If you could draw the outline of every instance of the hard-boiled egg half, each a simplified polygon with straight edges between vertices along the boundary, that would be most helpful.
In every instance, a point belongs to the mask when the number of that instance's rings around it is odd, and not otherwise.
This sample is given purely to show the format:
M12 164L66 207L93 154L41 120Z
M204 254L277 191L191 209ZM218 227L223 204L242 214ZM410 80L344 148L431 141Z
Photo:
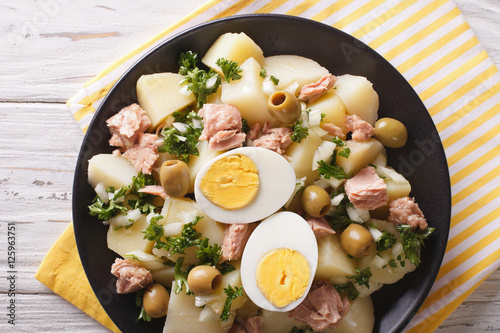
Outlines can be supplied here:
M278 211L289 199L294 192L296 179L294 170L288 161L280 155L270 150L257 147L244 147L231 150L212 159L200 169L196 177L194 187L196 200L201 210L211 218L219 222L228 223L248 223L260 220Z
M300 215L290 212L279 212L267 218L260 223L251 235L244 249L241 264L241 276L244 289L249 298L258 306L267 310L284 312L291 310L300 304L306 296L311 286L316 271L318 259L318 249L316 239L310 226Z

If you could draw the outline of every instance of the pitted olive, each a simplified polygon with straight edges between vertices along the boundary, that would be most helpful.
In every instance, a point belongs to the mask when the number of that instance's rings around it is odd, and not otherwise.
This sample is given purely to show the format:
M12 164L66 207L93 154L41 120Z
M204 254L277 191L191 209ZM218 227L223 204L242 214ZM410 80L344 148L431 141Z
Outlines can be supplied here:
M398 148L403 147L406 143L408 135L407 130L404 124L394 118L380 118L375 124L374 133L375 138L381 142L385 146L391 148Z
M206 295L211 293L219 287L222 282L222 276L219 270L214 267L205 265L201 265L195 267L189 272L187 280L188 285L195 295Z
M186 163L182 161L178 160L166 160L162 165L160 169L160 181L165 191L169 196L176 197L182 197L187 194L189 189L190 181L189 169Z
M284 91L277 91L272 94L269 98L267 103L269 112L272 117L281 122L287 124L291 124L296 122L300 118L301 114L301 106L299 100L295 96L288 92Z
M371 234L366 228L359 224L355 223L351 223L342 233L340 236L340 240L342 248L350 255L356 258L362 258L368 256L374 248L374 242L373 238Z
M143 304L144 310L147 314L153 318L159 318L164 316L167 314L169 301L169 293L163 285L155 283L148 286L145 290L143 296Z
M311 185L306 187L303 191L301 196L302 206L305 212L310 215L314 217L321 217L325 215L330 210L331 206L331 202L330 198L328 194L324 189L319 186L315 185Z

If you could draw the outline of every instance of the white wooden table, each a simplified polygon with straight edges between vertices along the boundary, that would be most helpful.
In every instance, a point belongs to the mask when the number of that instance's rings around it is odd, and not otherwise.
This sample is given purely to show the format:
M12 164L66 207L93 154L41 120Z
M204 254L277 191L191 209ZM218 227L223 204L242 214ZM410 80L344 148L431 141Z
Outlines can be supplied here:
M83 84L115 60L182 17L206 0L177 1L171 0L138 1L98 0L77 1L73 0L0 0L0 213L0 332L8 331L25 332L57 331L78 332L82 331L105 332L105 328L63 299L54 294L34 278L35 271L48 250L71 220L71 193L74 167L83 135L64 103L82 88ZM437 332L465 332L500 331L500 272L496 270L441 326ZM457 0L458 6L498 67L500 67L500 0ZM16 285L16 326L7 325L7 229L9 221L16 224L16 267L18 274Z

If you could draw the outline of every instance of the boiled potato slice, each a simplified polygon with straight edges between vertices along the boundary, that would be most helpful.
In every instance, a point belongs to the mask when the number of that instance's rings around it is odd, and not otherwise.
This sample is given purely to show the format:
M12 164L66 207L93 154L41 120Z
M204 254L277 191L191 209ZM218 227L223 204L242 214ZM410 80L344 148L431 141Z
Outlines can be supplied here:
M288 317L289 312L278 312L261 309L262 324L263 332L284 333L290 333L294 326L300 329L304 329L307 325L304 323Z
M294 142L289 145L286 150L286 155L291 158L291 164L295 172L297 178L306 177L305 184L306 186L312 184L319 176L317 170L312 170L312 162L314 153L323 141L317 134L312 131L309 131L309 135L299 143Z
M380 153L385 153L385 148L380 142L375 139L370 139L370 140L359 142L351 140L346 141L346 145L350 150L350 154L347 159L341 156L337 156L336 161L338 165L342 167L346 173L353 171L357 172L366 167L375 160Z
M273 76L280 81L276 87L277 90L283 90L296 82L299 90L305 85L318 81L322 76L329 73L327 69L321 66L313 60L303 57L295 55L278 55L276 56L266 57L264 66L267 76Z
M175 278L175 271L174 267L166 266L156 270L151 270L151 272L153 279L155 283L159 283L165 286L166 287L170 287Z
M237 62L241 66L248 58L254 58L260 66L264 65L264 58L262 49L249 37L244 33L225 33L218 38L212 45L205 55L201 60L204 64L213 69L220 74L223 75L222 71L216 63L219 58L223 58Z
M322 119L322 123L332 123L346 131L345 126L345 116L346 112L343 103L335 93L333 89L329 90L319 98L308 105L307 109L315 110L317 109L326 116Z
M261 67L257 61L253 58L249 58L240 66L244 72L241 73L242 78L238 80L234 80L229 83L225 82L222 85L222 92L221 99L223 103L235 105L240 111L242 118L246 119L250 125L257 123L264 123L265 121L276 122L271 116L268 111L267 104L267 96L264 94L262 84L264 79L259 75Z
M362 76L355 76L347 74L345 75L339 76L334 88L335 92L345 106L347 113L352 115L356 115L367 122L374 126L378 116L379 99L377 94L373 88L372 83Z
M144 109L151 120L152 124L150 129L154 129L166 119L173 112L180 110L193 103L196 99L195 95L191 92L187 90L185 85L181 86L180 83L183 78L182 75L175 73L155 73L141 76L137 82L137 95L139 105Z
M396 236L397 243L391 248L381 253L378 257L375 250L368 256L360 260L359 264L361 268L371 267L372 276L369 283L370 287L378 283L385 284L391 284L396 282L402 278L406 274L416 269L415 265L411 263L408 259L404 260L404 267L401 266L400 262L397 258L399 254L404 258L404 253L402 249L402 241L393 224L387 221L371 219L367 223L368 225L373 224L380 231L386 231ZM397 267L392 267L386 263L393 259Z
M200 141L197 147L199 152L199 156L193 155L190 156L188 164L190 177L190 184L189 193L194 193L194 183L197 175L199 171L208 161L224 152L222 151L216 151L208 149L208 141Z
M154 242L143 239L144 234L141 232L149 226L145 216L143 214L130 228L121 228L117 230L110 224L107 235L107 240L108 248L120 255L123 256L130 252L138 250L147 253L152 253L152 249L154 245Z
M342 249L338 234L332 234L318 240L318 264L315 278L318 279L328 280L334 284L340 284L347 283L346 275L354 275L355 260L349 258L346 252Z
M375 320L373 304L370 296L365 297L359 297L355 300L351 302L350 308L346 315L343 317L336 329L331 329L329 328L323 331L323 333L372 333Z
M177 294L171 291L169 305L164 328L162 333L180 333L193 332L216 333L220 333L227 332L221 326L221 321L199 321L200 313L202 312L202 308L195 306L195 295L186 295L184 290ZM172 289L173 291L173 283L172 285Z
M121 156L116 156L112 154L100 154L94 156L89 160L88 173L88 180L91 186L95 188L98 183L102 183L107 188L112 185L117 189L131 184L134 176L137 176L138 173L130 162Z

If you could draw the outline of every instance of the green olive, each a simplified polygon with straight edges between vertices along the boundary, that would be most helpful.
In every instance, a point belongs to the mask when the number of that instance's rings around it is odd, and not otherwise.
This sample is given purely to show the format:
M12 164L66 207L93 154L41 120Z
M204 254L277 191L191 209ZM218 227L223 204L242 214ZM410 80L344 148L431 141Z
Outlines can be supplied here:
M165 191L169 196L176 197L182 197L187 194L189 189L190 181L189 169L186 163L182 161L178 160L167 160L161 165L160 172L160 181Z
M145 290L143 296L143 304L144 310L147 314L153 318L159 318L165 316L167 313L169 302L169 294L166 288L160 284L156 283L148 286Z
M392 118L381 118L375 123L374 134L375 138L381 142L385 146L391 148L398 148L403 147L406 143L408 135L407 130L404 124L397 120Z
M342 248L350 255L356 258L364 258L370 254L374 247L374 243L373 238L371 234L366 228L359 224L355 223L351 223L342 233L340 236L340 240Z
M295 122L300 118L301 114L301 105L299 101L295 96L288 92L284 91L276 91L269 97L267 105L268 105L268 110L271 116L277 120L285 124L291 124Z
M314 217L321 217L325 215L330 210L331 206L331 200L328 193L324 189L319 186L315 185L311 185L306 187L303 191L301 196L302 206L305 212L310 215Z
M219 270L211 266L202 265L194 267L189 273L187 280L188 285L195 295L206 295L211 293L219 287L222 282L222 276Z

